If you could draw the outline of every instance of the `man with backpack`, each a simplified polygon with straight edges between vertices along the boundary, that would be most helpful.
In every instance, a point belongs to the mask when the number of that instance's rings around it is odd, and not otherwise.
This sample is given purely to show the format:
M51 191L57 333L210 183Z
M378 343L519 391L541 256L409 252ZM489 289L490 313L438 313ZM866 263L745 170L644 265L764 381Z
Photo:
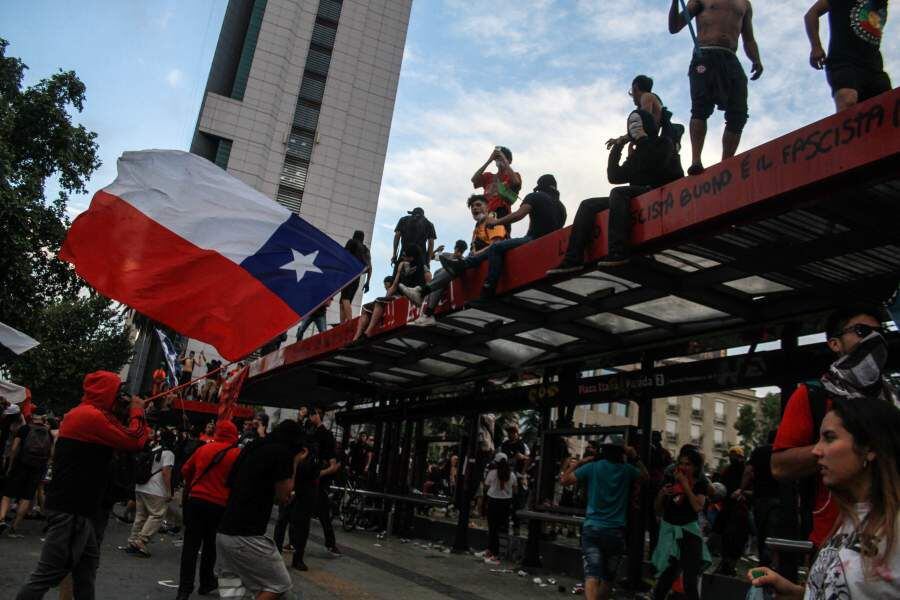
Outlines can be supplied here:
M237 447L238 435L236 426L230 421L218 421L215 427L215 440L198 448L180 470L184 480L184 519L185 529L177 600L186 600L193 591L197 558L202 548L199 594L204 595L216 589L217 583L214 571L216 560L216 533L227 503L230 491L226 483L233 465L241 450Z
M398 249L413 246L421 248L424 257L425 279L427 284L431 279L430 262L434 257L434 243L436 239L436 234L434 226L425 216L424 211L420 206L415 208L399 220L395 228L391 265L396 264L399 260Z
M658 127L652 115L644 110L636 109L629 114L627 121L628 135L606 142L610 151L607 171L609 182L616 184L628 184L612 189L609 197L592 198L582 201L575 216L567 250L563 260L557 267L547 271L547 275L570 273L584 268L584 259L592 238L595 227L596 215L603 210L609 210L608 243L608 255L596 264L608 267L620 266L629 260L628 244L631 224L631 199L652 189L671 182L683 176L683 171L671 140L658 135ZM623 164L619 164L623 148L629 142L633 148Z
M808 536L818 549L828 536L839 513L838 504L817 473L817 459L812 450L818 440L820 424L834 397L852 398L856 401L889 401L897 403L896 391L884 379L883 369L887 361L888 349L882 334L883 311L876 306L856 305L842 308L830 315L826 322L827 345L838 357L821 379L799 385L788 401L776 434L771 461L772 475L779 481L798 481L800 490L800 521L801 535Z
M52 454L53 438L48 427L42 410L35 408L30 423L18 429L12 443L7 479L3 497L0 503L0 534L6 532L9 537L16 536L16 531L29 511L38 487L44 476ZM18 498L18 507L13 525L9 526L5 520L12 498Z
M94 583L100 555L100 541L108 512L101 507L109 488L110 464L115 450L137 452L144 446L148 435L144 413L144 400L137 397L119 396L121 381L117 374L106 371L96 371L85 376L83 402L66 414L61 424L53 456L53 477L47 488L47 527L37 567L19 591L16 600L40 600L49 588L57 585L71 572L75 598L94 598ZM127 408L127 425L123 425L116 416L114 408L118 396Z
M126 552L141 557L151 557L146 546L159 529L165 516L169 502L172 498L172 469L175 463L174 446L174 433L164 429L159 435L159 443L144 449L138 456L136 462L136 481L135 490L136 512Z

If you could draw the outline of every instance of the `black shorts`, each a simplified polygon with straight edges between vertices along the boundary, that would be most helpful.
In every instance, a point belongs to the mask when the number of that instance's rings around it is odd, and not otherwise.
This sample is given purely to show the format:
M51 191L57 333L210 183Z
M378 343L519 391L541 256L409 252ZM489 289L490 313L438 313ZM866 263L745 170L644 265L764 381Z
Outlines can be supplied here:
M361 277L359 277L351 283L342 289L340 296L340 301L346 300L352 302L359 287L360 283Z
M892 89L890 78L886 72L858 66L848 63L840 63L826 66L826 77L832 91L832 97L841 89L852 89L857 91L859 102L867 100Z
M7 481L3 492L3 496L30 501L35 497L38 486L41 482L46 471L46 467L31 467L18 463L13 468Z
M186 384L190 382L192 377L192 371L188 372L182 371L178 377L178 385L182 385Z
M725 111L726 129L740 133L748 118L747 93L747 77L735 53L727 49L704 48L694 55L690 65L689 76L692 106L691 110L692 118L707 120L716 107Z

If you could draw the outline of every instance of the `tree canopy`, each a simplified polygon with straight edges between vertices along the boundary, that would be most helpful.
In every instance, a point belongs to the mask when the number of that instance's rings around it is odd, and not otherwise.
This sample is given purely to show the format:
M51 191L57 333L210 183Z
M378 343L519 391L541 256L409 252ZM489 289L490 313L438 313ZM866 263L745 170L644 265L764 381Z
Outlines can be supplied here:
M22 87L27 66L19 58L6 56L7 41L0 37L0 237L4 246L0 258L0 321L37 338L41 345L18 357L4 349L0 360L16 382L30 387L35 402L48 405L58 414L79 401L84 373L99 369L118 371L130 358L131 346L124 320L109 300L96 293L77 277L70 265L56 258L69 225L67 207L70 195L85 193L87 180L100 165L95 133L72 121L70 110L83 111L86 87L73 71L60 71L28 87ZM47 198L47 186L59 189L53 197Z

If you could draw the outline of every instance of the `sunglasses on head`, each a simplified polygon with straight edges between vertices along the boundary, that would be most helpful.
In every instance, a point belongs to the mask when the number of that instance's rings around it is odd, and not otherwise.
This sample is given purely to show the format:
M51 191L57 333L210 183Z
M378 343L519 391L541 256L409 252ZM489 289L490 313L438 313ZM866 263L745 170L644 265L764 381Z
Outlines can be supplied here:
M839 337L847 333L853 333L859 337L863 338L874 332L884 335L884 329L880 326L874 326L858 323L842 329L837 337Z

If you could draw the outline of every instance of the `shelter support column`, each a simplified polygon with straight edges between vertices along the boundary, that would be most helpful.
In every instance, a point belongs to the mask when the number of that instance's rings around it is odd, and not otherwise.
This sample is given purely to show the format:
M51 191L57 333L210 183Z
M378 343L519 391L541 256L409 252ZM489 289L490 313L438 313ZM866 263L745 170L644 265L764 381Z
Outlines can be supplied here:
M466 437L462 440L461 447L465 449L461 460L461 464L458 470L456 501L458 512L458 521L452 550L455 554L469 551L468 536L471 504L474 488L477 484L476 463L476 455L477 451L479 414L472 414L467 417L467 430Z
M643 575L646 529L648 514L652 509L653 503L649 485L645 484L641 485L638 494L638 506L636 511L631 511L631 521L629 525L628 554L628 581L631 589L639 589L643 584ZM641 461L646 465L650 464L653 409L653 398L652 388L638 395L638 424L641 432L639 454ZM654 362L652 357L645 355L641 362L641 374L653 376Z
M532 510L537 498L544 497L540 488L545 485L545 469L551 468L547 463L551 460L552 452L548 452L547 441L543 434L550 428L550 421L551 413L550 408L541 408L540 413L538 439L543 441L540 448L540 467L537 481L532 481L529 495L528 508ZM543 525L541 521L536 519L528 519L528 534L525 551L520 565L525 568L541 568L540 547Z

